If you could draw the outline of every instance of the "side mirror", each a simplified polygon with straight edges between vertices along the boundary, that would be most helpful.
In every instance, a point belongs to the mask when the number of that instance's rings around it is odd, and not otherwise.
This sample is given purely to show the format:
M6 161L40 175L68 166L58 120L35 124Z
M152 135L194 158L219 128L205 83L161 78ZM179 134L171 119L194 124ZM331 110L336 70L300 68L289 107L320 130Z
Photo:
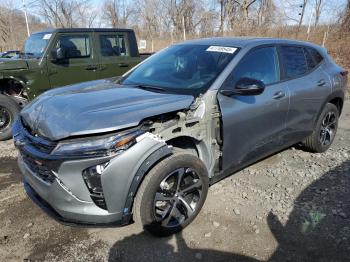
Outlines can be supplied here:
M60 47L60 48L53 49L51 52L51 56L53 61L60 61L66 58L65 55L64 49Z
M233 89L224 89L220 90L220 93L227 96L238 95L245 96L249 96L258 95L264 92L265 86L263 82L259 80L250 78L243 77L245 78L240 78Z

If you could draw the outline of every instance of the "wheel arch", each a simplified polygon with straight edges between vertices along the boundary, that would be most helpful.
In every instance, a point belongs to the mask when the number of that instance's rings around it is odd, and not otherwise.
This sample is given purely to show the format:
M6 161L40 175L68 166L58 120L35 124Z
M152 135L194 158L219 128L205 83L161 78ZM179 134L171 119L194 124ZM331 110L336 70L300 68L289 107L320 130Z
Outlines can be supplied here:
M156 150L149 155L142 163L135 174L131 184L129 188L127 198L124 206L122 218L122 224L126 224L130 221L132 214L132 209L135 197L137 193L140 186L148 172L157 164L164 159L173 154L172 148L166 145Z
M338 108L339 116L340 116L342 112L343 106L344 103L343 98L339 97L335 97L333 98L327 102L333 104Z
M19 84L23 90L26 88L26 84L25 81L19 78L12 76L6 76L8 77L0 78L0 89L1 93L5 88L5 85L8 84L10 84L11 81L13 81Z
M316 126L317 122L317 121L323 110L323 109L327 103L331 103L337 106L338 110L341 110L339 111L339 115L340 117L344 101L344 92L341 90L337 90L329 95L324 101L318 112L317 117L315 117L314 122L314 127Z
M204 162L207 167L208 171L210 168L210 166L206 165L211 163L211 156L209 152L208 148L206 144L203 140L199 140L191 136L185 136L180 136L170 139L166 141L167 144L172 146L176 149L179 149L184 151L184 152L192 154L196 156L201 160Z
M150 154L143 162L138 169L130 186L123 212L123 223L127 223L131 219L132 213L132 209L135 197L138 191L140 186L150 170L156 165L160 162L174 153L174 151L179 149L184 151L184 153L189 153L195 155L205 163L206 159L210 156L204 142L198 140L190 136L179 136L166 141L166 145L158 149Z
M3 95L11 97L17 102L19 106L23 107L28 101L28 97L27 90L25 82L21 79L15 77L9 76L10 77L0 78L0 94Z

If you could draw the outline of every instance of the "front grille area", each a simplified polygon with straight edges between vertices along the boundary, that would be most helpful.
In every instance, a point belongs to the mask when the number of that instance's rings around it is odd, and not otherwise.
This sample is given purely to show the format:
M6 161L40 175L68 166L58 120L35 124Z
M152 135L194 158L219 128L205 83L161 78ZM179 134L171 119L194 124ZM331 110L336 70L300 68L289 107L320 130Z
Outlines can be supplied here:
M21 117L20 125L21 124L22 135L25 141L33 147L39 151L46 154L50 154L57 144L56 142L53 142L38 136L39 135L33 134L33 133L29 126L25 122Z
M55 175L53 174L51 170L46 167L44 162L43 161L34 159L34 158L27 154L23 152L21 152L21 155L24 162L33 173L42 180L48 183L52 183L55 179Z

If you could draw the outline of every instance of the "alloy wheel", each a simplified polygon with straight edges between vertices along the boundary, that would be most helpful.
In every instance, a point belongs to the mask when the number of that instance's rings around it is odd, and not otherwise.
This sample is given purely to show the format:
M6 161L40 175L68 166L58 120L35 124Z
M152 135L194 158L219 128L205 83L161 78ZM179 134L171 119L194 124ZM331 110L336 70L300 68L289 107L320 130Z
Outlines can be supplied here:
M200 201L202 195L203 185L201 179L193 169L184 167L176 170L169 174L166 178L162 180L156 193L154 199L154 208L156 219L164 227L175 227L184 223L193 216Z
M320 138L320 142L323 146L327 146L332 142L335 135L337 124L337 118L335 113L333 112L328 112L324 117L321 124L320 135L319 140Z

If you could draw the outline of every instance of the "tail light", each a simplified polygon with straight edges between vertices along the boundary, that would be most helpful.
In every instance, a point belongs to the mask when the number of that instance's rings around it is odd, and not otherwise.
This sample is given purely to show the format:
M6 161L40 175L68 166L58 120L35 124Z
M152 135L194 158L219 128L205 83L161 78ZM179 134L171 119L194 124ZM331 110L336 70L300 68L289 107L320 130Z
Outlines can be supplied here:
M343 84L342 83L343 88L347 88L348 82L348 71L346 70L342 71L341 70L340 75L341 75Z
M348 71L344 71L340 72L340 74L344 77L348 76Z

